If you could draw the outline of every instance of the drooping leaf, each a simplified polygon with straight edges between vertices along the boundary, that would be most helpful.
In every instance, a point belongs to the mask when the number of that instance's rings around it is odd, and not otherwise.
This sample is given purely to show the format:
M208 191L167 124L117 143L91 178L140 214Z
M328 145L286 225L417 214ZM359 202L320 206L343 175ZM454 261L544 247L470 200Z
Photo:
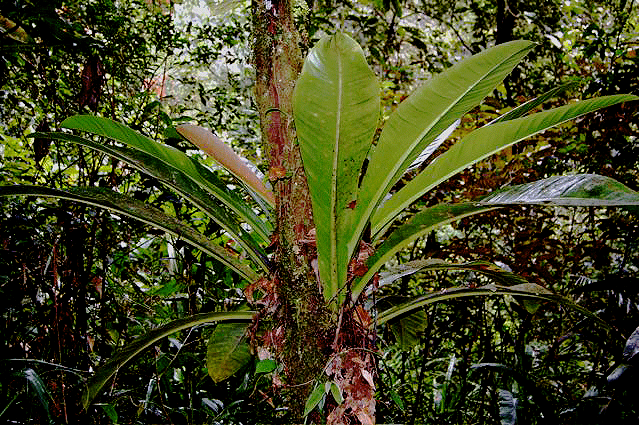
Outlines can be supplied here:
M351 251L346 244L353 232L349 217L355 207L357 189L362 166L371 145L379 117L379 88L377 80L366 62L363 51L355 41L346 35L339 34L321 39L308 55L294 93L294 115L297 134L312 201L318 251L320 276L325 289L325 299L330 300L338 293L340 285L344 284Z
M450 263L440 259L429 258L429 259L416 260L401 264L388 269L384 272L380 272L379 277L378 287L386 286L393 283L402 277L408 276L414 273L421 271L450 270L465 270L477 272L487 276L497 283L509 286L526 283L527 281L521 277L511 272L505 270L495 264L483 261L479 261L459 264L454 263Z
M446 204L441 204L422 210L405 223L394 230L376 250L367 262L368 271L360 278L356 278L352 284L352 294L353 302L357 299L368 282L394 254L407 246L418 238L428 233L437 227L477 213L489 211L499 207L491 206L480 206L476 204L465 203L452 205Z
M383 229L404 209L421 196L436 186L469 166L503 149L540 132L593 111L623 102L639 99L639 97L630 95L615 95L591 99L531 115L486 126L474 131L453 146L438 158L423 171L385 202L383 206L375 212L371 220L372 232L378 238Z
M505 188L490 195L476 203L463 203L451 205L441 204L422 210L405 223L395 229L378 248L367 262L368 270L362 278L354 280L352 289L353 299L357 297L374 274L397 252L436 227L468 216L485 212L500 207L526 204L554 206L632 206L639 205L639 193L635 192L611 178L589 174L569 176L557 176L531 183Z
M218 184L218 179L208 169L177 149L167 145L159 143L135 131L120 123L105 118L85 115L78 115L65 119L60 126L66 128L80 130L112 139L125 144L132 148L139 150L159 160L167 166L180 172L213 196L221 200L226 206L230 208L257 231L262 231L257 223L263 220L256 219L249 205L237 201L226 186ZM267 239L270 232L266 232Z
M209 375L215 383L223 382L251 361L252 357L246 333L250 323L234 322L218 324L209 339L207 347L207 360L206 364Z
M176 129L178 133L212 157L225 168L232 173L235 177L257 193L261 195L263 199L269 202L271 206L275 206L275 199L273 193L267 189L258 177L244 162L248 160L242 158L225 143L210 131L202 127L190 124L178 125Z
M51 396L46 386L38 374L35 370L31 368L26 368L23 372L25 378L29 386L35 393L38 401L44 410L47 414L50 420L51 418L51 413L49 409L49 400Z
M217 190L215 199L211 196L210 192L205 191L183 172L175 168L167 167L165 163L139 150L102 143L97 143L87 139L64 133L52 133L40 134L36 135L77 144L105 153L157 179L171 188L198 207L225 230L235 240L244 248L251 258L267 272L268 268L265 254L253 237L242 228L232 211L243 211L242 216L250 226L256 230L255 234L263 243L268 241L268 235L271 230L269 225L254 214L252 210L246 207L246 203L232 192L211 173L207 178ZM224 206L232 206L230 211ZM222 206L217 200L222 201Z
M511 392L501 389L498 391L499 397L499 411L500 421L501 425L517 425L517 398L514 397Z
M170 322L141 336L119 351L102 366L97 369L95 374L90 379L87 384L87 389L83 399L83 404L85 409L99 393L107 382L111 379L118 370L144 350L154 344L159 340L179 331L207 323L233 321L250 322L256 313L252 311L237 311L235 312L226 312L204 313L197 314Z
M213 243L203 235L195 230L186 223L178 220L147 204L108 189L98 187L72 188L65 191L36 186L16 185L12 186L0 186L0 196L9 196L26 195L71 200L106 209L118 214L133 218L169 233L181 239L215 258L249 281L257 281L258 275L241 261L223 248Z
M494 192L480 201L481 205L525 205L529 204L561 206L597 206L601 207L639 205L639 194L613 179L608 177L592 174L577 174L579 175L557 176L530 183L510 187Z
M392 307L380 312L377 319L377 324L381 325L397 317L409 314L423 307L434 303L443 302L459 298L484 296L507 295L529 297L560 304L567 308L572 309L584 315L590 319L596 322L605 330L612 332L610 326L596 315L565 297L555 294L536 284L531 283L525 286L506 287L499 285L490 284L475 288L469 287L462 287L450 288L417 297L398 305Z
M366 174L363 179L357 205L357 214L358 220L354 226L355 231L349 246L351 252L373 213L385 196L419 154L440 134L474 107L498 85L533 47L533 43L525 41L514 41L496 46L461 62L431 79L402 102L385 124L379 140L368 165Z

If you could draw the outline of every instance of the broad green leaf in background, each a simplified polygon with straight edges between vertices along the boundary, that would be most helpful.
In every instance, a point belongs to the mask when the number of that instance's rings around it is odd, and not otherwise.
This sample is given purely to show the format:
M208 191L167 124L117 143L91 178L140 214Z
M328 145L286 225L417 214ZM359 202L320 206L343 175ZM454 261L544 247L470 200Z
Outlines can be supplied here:
M325 298L331 301L344 284L351 251L347 250L346 241L351 240L353 229L349 218L355 207L357 189L363 163L371 146L379 117L379 86L376 78L366 62L363 51L354 40L342 33L322 39L309 53L296 86L294 96L294 115L297 134L312 201L318 251L320 275L324 286Z
M230 377L247 364L252 359L252 355L246 333L250 323L234 322L218 324L209 339L207 349L207 367L208 373L214 382L218 383Z
M186 223L178 220L149 205L129 197L105 188L96 187L78 188L72 188L64 191L37 186L16 185L12 186L0 186L0 196L10 196L27 195L71 200L106 209L118 214L130 217L165 231L181 239L215 258L236 272L241 276L251 282L257 280L258 276L253 270L225 249L213 243L203 235L195 230Z
M119 351L102 366L98 368L87 384L87 390L83 398L83 404L85 409L99 393L107 382L113 377L118 370L144 350L154 344L159 340L176 332L204 324L216 322L242 322L246 323L251 322L256 313L252 311L237 311L235 312L225 312L201 313L173 321L156 329L152 330L138 338L134 341Z
M593 111L623 102L639 99L639 97L630 95L614 95L587 100L516 119L500 122L485 126L471 133L439 157L423 171L396 193L373 215L371 222L373 235L380 236L382 232L400 212L425 193L444 181L471 165L511 145L552 127Z
M385 124L376 147L372 154L362 183L357 205L357 221L354 226L355 231L349 243L349 252L353 252L361 235L371 216L382 200L419 154L438 136L458 119L477 105L505 78L526 54L534 47L533 43L525 41L514 41L496 46L461 62L434 77L418 89L402 102Z
M213 196L219 199L245 221L253 226L256 231L261 232L261 226L256 224L261 220L254 218L255 214L246 203L238 202L228 196L229 188L215 183L219 180L207 169L196 161L177 149L167 145L159 143L135 131L120 123L105 118L85 115L78 115L65 119L60 126L66 128L80 130L112 139L125 144L133 148L141 151L161 161L167 166L177 170ZM267 231L266 239L269 236Z
M218 190L216 198L211 197L210 192L205 191L183 172L175 168L167 167L165 163L139 150L102 143L97 143L87 139L64 133L35 133L35 137L47 137L54 140L60 140L81 145L107 154L157 179L191 202L217 223L235 240L246 250L248 254L263 270L268 271L268 263L264 251L254 239L252 234L247 233L241 226L233 212L240 210L244 211L243 217L251 227L256 230L255 234L263 244L268 241L269 226L246 207L246 202L238 197L211 173L208 179ZM229 212L229 205L233 206Z

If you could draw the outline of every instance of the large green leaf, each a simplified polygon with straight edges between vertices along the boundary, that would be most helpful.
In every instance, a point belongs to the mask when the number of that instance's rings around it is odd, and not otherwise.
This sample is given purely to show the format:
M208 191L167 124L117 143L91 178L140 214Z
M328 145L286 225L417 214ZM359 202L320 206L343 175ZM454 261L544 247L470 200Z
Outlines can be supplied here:
M529 204L563 206L598 206L602 207L639 205L639 194L613 179L608 177L592 174L577 174L579 175L556 176L530 183L510 187L494 192L481 200L480 205L524 205Z
M557 303L578 312L595 321L608 331L612 331L609 325L596 315L565 297L552 293L545 288L533 283L528 283L509 287L491 284L476 288L464 287L449 288L414 298L408 301L380 312L377 319L377 324L381 325L395 318L410 314L430 304L468 297L503 295L509 295L517 297L524 297Z
M250 346L246 334L250 323L233 322L218 324L209 339L207 347L207 369L210 377L217 383L221 382L234 374L247 364L251 360L252 356Z
M461 62L433 78L414 92L398 107L385 124L379 140L368 165L366 174L363 179L357 203L357 221L354 226L355 231L349 243L349 253L355 249L360 235L367 224L371 216L382 200L419 154L439 135L458 119L477 105L505 78L525 55L533 48L534 44L526 41L514 41L496 46Z
M190 178L181 171L175 168L166 166L164 162L139 150L102 143L97 143L87 139L64 133L35 133L35 137L42 137L74 143L108 154L157 179L171 188L198 207L226 231L246 250L248 254L263 270L268 271L268 263L265 253L251 235L244 230L233 214L224 205L235 205L236 210L245 208L245 202L226 189L225 185L216 178L214 174L210 174L209 179L219 191L218 199L223 201L221 206L207 191L205 191ZM251 222L259 231L255 233L263 243L267 242L266 233L270 229L250 210L247 215Z
M16 185L12 186L0 186L0 196L9 196L26 195L71 200L110 210L118 214L133 218L174 235L215 258L249 281L256 281L258 276L253 270L223 248L213 243L203 235L192 228L188 224L168 215L157 209L137 200L105 188L93 187L67 189L66 191L37 186Z
M589 174L568 176L558 176L522 185L504 188L476 203L442 204L424 209L393 231L367 261L368 270L364 276L355 280L352 287L352 296L355 301L367 283L394 254L414 241L437 227L462 218L506 206L533 204L551 206L639 206L639 193L635 192L611 178Z
M122 124L103 117L84 115L78 115L65 119L60 126L66 128L80 130L113 139L145 153L159 160L167 166L180 172L213 196L221 201L267 240L270 233L269 225L257 217L249 205L236 196L224 185L206 168L179 150L167 145L159 143L137 132Z
M97 369L96 372L87 384L87 390L82 399L85 409L99 393L107 382L116 374L118 370L144 350L154 344L159 340L176 332L196 326L208 323L217 322L227 322L231 321L250 322L256 313L252 311L240 311L236 312L224 312L202 313L176 320L151 331L138 338L130 344L119 351L102 366Z
M501 121L506 121L522 117L540 106L545 102L553 98L562 92L578 85L578 81L574 80L573 81L563 84L552 89L535 98L528 101L503 114L489 123L488 125L491 125Z
M542 131L580 116L599 109L623 102L634 100L639 98L631 95L616 95L591 99L523 117L505 121L485 126L471 133L439 157L423 171L385 202L383 206L375 212L371 220L373 234L379 237L383 229L404 209L421 196L442 182L471 165L503 149Z
M308 55L294 92L294 115L297 134L312 201L318 251L320 276L325 289L325 299L330 300L336 295L345 281L350 254L346 245L353 232L348 216L353 213L362 165L371 146L379 117L379 85L373 73L367 65L363 51L355 41L346 35L338 34L321 39Z

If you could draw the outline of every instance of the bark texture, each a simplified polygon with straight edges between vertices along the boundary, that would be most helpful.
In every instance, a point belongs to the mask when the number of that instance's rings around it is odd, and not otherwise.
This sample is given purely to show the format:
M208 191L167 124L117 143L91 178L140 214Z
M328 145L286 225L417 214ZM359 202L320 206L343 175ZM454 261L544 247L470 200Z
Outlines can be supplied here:
M328 359L331 336L331 320L320 291L313 267L316 261L316 251L314 247L313 224L311 201L293 124L292 97L295 84L303 63L299 33L294 22L290 2L286 0L253 0L254 45L253 49L256 78L255 95L261 122L262 140L269 162L269 177L276 196L276 228L272 241L275 252L271 281L276 300L273 304L273 329L268 332L265 342L285 366L283 379L284 389L288 393L293 416L301 419L305 401L312 388L313 380L320 375Z

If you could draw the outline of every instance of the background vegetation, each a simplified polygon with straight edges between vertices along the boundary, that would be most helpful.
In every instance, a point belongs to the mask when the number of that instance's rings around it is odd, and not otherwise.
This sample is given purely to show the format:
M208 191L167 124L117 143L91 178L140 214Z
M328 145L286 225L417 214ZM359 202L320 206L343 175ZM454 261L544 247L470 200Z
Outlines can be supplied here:
M0 200L0 272L2 365L0 419L22 423L229 423L279 422L283 405L263 373L251 366L218 385L209 378L204 361L211 325L175 334L119 372L110 390L84 413L78 400L86 378L117 349L150 328L187 314L224 310L238 302L236 277L215 261L177 241L109 213L70 203L17 198ZM610 323L612 332L556 305L527 306L508 298L481 298L435 304L423 310L422 332L402 332L405 328L380 327L377 344L390 347L380 360L378 421L414 423L509 423L508 409L516 404L519 423L635 423L639 414L632 377L608 383L606 378L621 361L624 343L639 324L637 286L639 259L637 212L624 209L552 209L520 207L466 219L428 236L400 254L403 261L433 256L457 261L488 260L573 299ZM225 238L220 230L155 182L107 158L70 145L27 137L35 131L55 130L70 115L85 111L121 121L155 139L170 127L189 120L213 129L261 167L257 114L252 100L251 31L246 3L148 1L49 1L46 5L17 0L0 6L0 183L45 184L57 189L75 183L113 188L149 202L191 223L211 238ZM612 93L638 93L639 14L634 2L546 1L542 5L516 1L439 2L425 1L321 2L308 4L309 14L300 13L300 24L309 27L307 45L340 26L360 42L381 81L386 116L411 90L415 84L492 44L520 38L536 41L540 45L494 94L464 119L452 137L458 138L548 87L575 81L554 103ZM600 112L543 134L490 158L436 189L436 196L421 201L421 205L481 196L491 188L573 171L606 174L639 191L637 102ZM474 273L425 272L404 279L397 289L382 288L381 296L406 297L425 287L433 289L482 283ZM190 154L198 154L169 133L169 142Z

